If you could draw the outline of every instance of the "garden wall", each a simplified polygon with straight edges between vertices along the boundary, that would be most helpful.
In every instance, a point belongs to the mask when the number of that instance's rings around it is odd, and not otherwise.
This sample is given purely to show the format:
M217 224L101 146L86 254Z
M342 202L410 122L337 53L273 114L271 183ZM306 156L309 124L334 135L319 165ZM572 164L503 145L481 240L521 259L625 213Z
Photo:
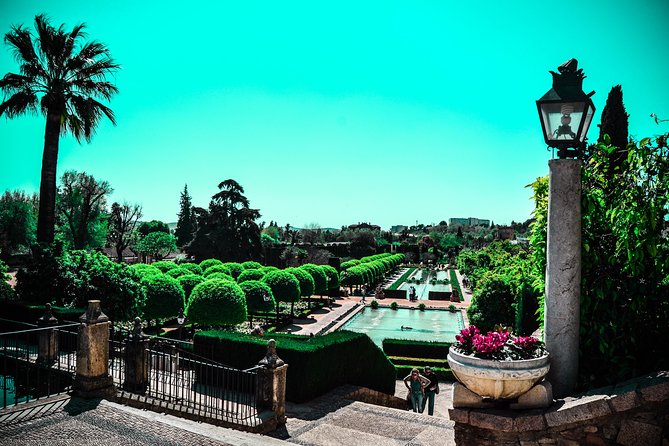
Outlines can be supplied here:
M557 445L574 446L582 444L595 445L652 446L669 445L669 372L665 371L628 381L619 385L594 390L578 397L559 400L548 409L519 411L471 409L450 409L450 419L455 422L455 441L460 446L494 446L499 445L538 446Z
M407 299L407 292L406 290L402 290L396 289L397 290L384 289L384 296L385 298L396 299Z

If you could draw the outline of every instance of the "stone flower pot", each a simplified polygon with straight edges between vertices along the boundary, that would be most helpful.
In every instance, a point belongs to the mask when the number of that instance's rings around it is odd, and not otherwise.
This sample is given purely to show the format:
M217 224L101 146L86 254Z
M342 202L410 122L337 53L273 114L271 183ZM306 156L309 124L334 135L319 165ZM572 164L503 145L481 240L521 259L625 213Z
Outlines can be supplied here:
M550 368L548 352L545 356L534 359L524 360L502 361L477 358L459 353L451 346L447 357L449 365L457 379L470 390L483 398L502 399L511 399L516 398L525 393L546 376Z

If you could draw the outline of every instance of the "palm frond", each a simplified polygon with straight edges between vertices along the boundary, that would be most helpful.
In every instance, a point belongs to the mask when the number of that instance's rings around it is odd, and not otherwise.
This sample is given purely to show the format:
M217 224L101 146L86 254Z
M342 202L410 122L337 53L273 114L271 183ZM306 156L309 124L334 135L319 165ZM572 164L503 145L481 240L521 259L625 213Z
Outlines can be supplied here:
M20 90L28 88L32 89L33 83L32 79L30 77L18 74L11 73L7 73L0 81L0 88L6 95L10 95Z
M118 93L118 89L112 84L108 82L98 82L88 79L76 79L72 81L72 85L78 89L79 93L87 95L98 96L102 97L109 101L114 94Z
M38 59L33 46L31 32L20 25L12 27L10 31L5 36L4 41L10 48L15 58L19 62L25 62L31 64L38 63Z
M24 90L16 93L11 96L5 101L0 104L0 116L4 115L8 118L12 118L27 113L35 114L36 112L37 97L31 90Z
M72 30L67 37L66 41L66 45L64 51L64 58L69 61L71 58L74 47L77 40L81 38L85 38L88 34L83 31L86 26L83 22L80 24L75 26Z

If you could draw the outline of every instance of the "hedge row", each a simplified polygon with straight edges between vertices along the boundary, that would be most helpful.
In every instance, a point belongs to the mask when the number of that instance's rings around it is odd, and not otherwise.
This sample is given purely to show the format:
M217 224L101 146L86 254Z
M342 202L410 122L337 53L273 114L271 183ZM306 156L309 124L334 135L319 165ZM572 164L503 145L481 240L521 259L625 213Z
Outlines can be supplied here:
M366 257L360 260L359 264L351 266L353 261L345 262L342 265L341 284L348 286L368 284L374 283L380 280L384 274L393 270L404 261L404 254L393 254L385 253Z
M386 355L390 356L394 356L418 358L429 358L446 360L451 343L445 342L439 342L417 341L401 339L392 339L388 338L383 340L383 350Z
M410 267L402 276L387 288L389 290L395 290L399 288L404 282L416 269L416 267Z
M452 372L450 368L436 367L431 366L431 370L435 373L440 381L456 381L456 379ZM418 365L398 365L395 366L397 379L402 379L409 375L412 368L418 368L422 375L424 366Z
M287 399L298 403L308 401L341 385L348 384L363 386L389 394L394 394L396 373L393 365L378 347L364 334L345 331L339 331L322 336L312 337L276 333L272 334L277 343L277 354L289 365L287 373ZM233 367L246 369L255 365L265 356L267 348L267 339L239 333L220 331L204 331L196 334L194 340L195 353L199 355Z
M464 297L455 271L454 269L449 269L450 281L452 288L457 290L460 300L460 301L464 301Z

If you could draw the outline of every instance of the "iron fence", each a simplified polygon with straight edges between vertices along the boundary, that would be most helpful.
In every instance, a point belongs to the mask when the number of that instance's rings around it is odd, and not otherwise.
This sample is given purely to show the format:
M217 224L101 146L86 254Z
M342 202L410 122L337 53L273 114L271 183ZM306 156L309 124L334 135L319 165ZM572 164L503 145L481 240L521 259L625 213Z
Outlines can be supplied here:
M72 385L76 369L77 329L78 324L63 325L0 333L0 408L4 408L21 403L40 399L69 391ZM48 342L42 339L42 346L40 350L40 338L48 337Z

